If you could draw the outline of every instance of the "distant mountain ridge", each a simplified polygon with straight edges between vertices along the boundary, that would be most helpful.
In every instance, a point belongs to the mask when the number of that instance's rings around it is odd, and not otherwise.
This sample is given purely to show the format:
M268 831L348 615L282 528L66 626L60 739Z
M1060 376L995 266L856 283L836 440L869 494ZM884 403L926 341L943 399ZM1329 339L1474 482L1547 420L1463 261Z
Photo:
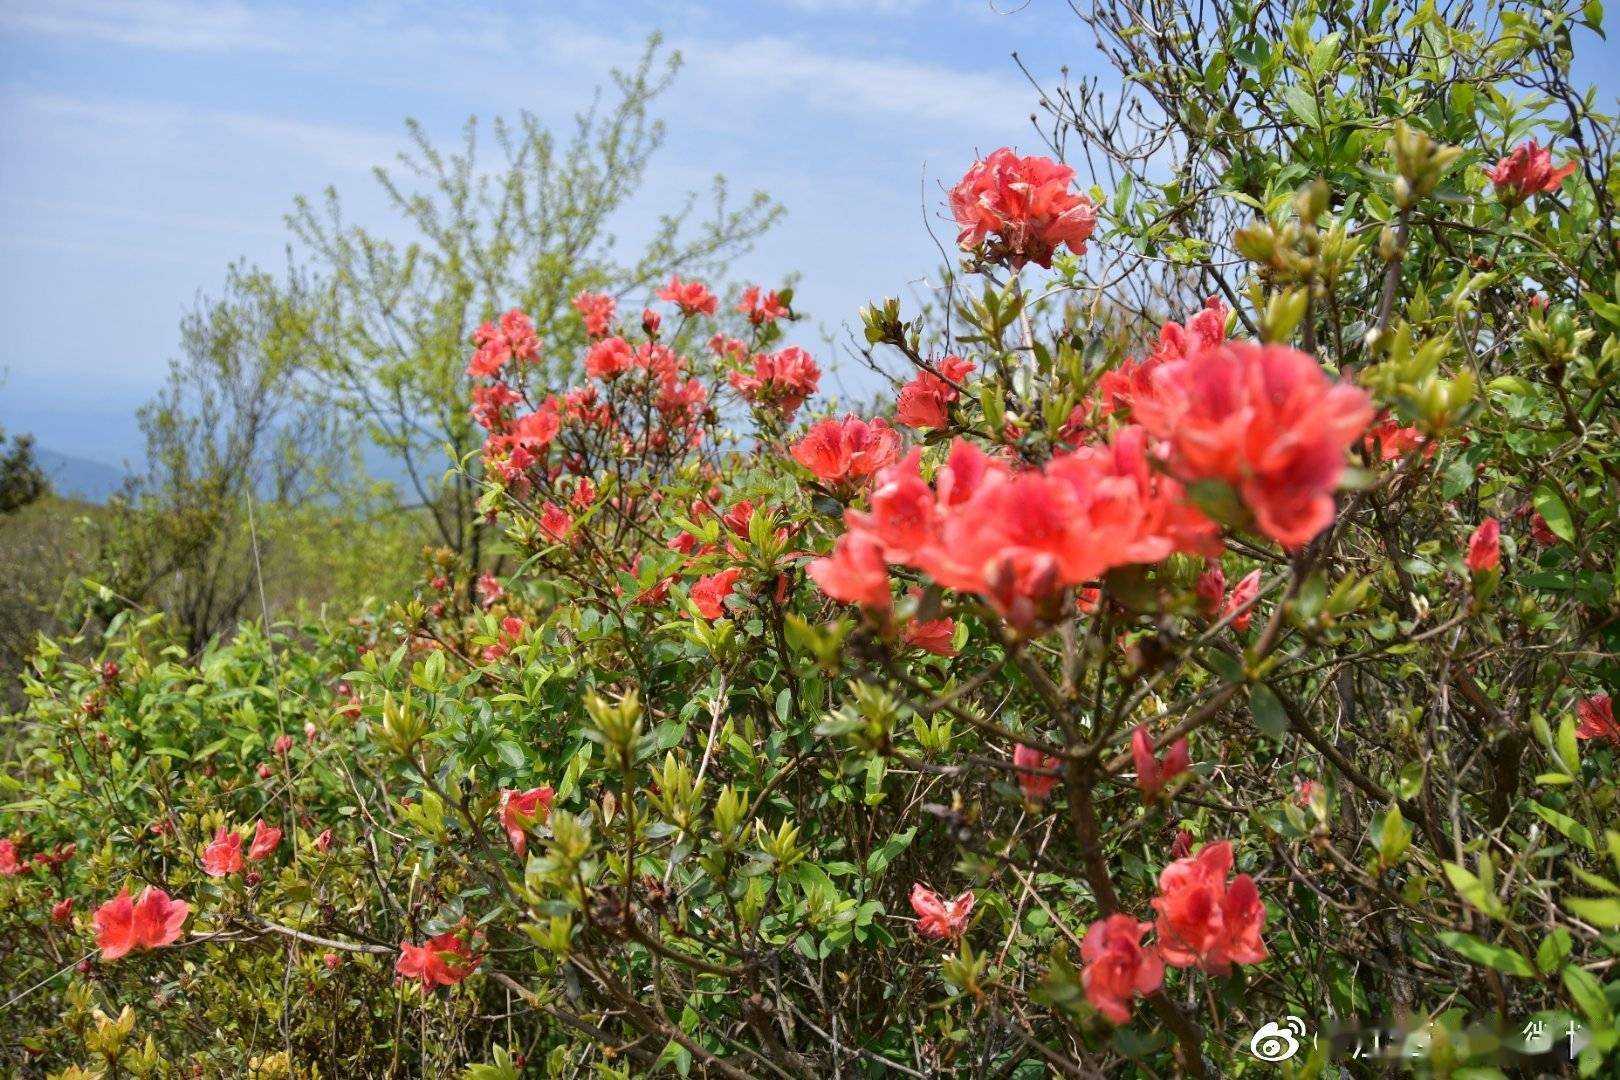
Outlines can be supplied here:
M35 458L50 480L52 490L58 494L94 503L102 503L118 492L124 482L125 470L102 462L64 453L36 445L34 449Z

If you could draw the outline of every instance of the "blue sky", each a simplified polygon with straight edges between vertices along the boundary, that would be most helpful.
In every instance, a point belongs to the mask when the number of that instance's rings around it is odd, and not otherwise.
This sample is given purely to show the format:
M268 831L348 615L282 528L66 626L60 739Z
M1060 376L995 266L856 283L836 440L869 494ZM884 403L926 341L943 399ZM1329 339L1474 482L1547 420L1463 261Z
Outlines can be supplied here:
M215 289L231 259L278 265L288 236L282 222L294 195L337 185L351 220L387 228L390 222L368 171L404 147L403 119L415 117L442 143L454 142L465 119L531 111L563 127L613 66L631 63L654 28L685 56L685 71L661 104L669 138L649 178L650 195L619 224L622 244L635 248L638 214L651 214L723 172L739 191L768 189L789 211L737 272L769 283L802 271L796 304L827 332L851 323L866 299L921 288L940 260L924 226L924 209L947 244L942 191L982 149L1039 145L1028 119L1037 97L1009 56L1015 50L1046 79L1095 63L1088 34L1060 0L765 0L588 3L564 0L499 3L206 3L199 0L0 0L0 325L0 427L36 433L42 446L116 464L141 453L132 411L154 391L178 345L177 321L201 290Z

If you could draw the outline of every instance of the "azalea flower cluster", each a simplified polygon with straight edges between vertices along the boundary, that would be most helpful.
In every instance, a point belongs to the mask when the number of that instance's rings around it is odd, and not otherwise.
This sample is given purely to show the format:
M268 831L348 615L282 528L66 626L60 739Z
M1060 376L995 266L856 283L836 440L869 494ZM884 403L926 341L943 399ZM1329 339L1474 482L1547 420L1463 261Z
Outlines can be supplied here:
M1129 914L1114 913L1090 926L1081 943L1082 983L1089 1002L1117 1025L1129 1021L1132 998L1157 992L1162 985L1165 965L1178 968L1196 967L1213 975L1228 975L1233 964L1255 964L1268 956L1261 935L1267 915L1252 877L1244 873L1229 878L1234 863L1230 841L1206 843L1197 855L1176 859L1160 873L1159 895L1151 903L1157 915L1154 922L1140 922ZM1152 930L1156 937L1154 945L1142 945L1142 936Z
M1177 550L1217 556L1221 550L1218 526L1190 504L1178 482L1151 467L1145 430L1126 426L1109 445L1086 447L1055 457L1040 469L1020 469L959 439L929 485L920 475L921 453L918 448L876 474L867 511L847 510L848 531L840 537L831 556L810 563L807 573L829 596L884 611L890 604L888 566L916 568L946 587L979 595L1011 624L1024 629L1059 615L1064 590L1090 582L1115 566L1157 562Z
M1087 196L1070 192L1075 170L1040 156L1021 157L1005 146L973 164L950 194L951 210L961 228L957 243L962 250L977 253L989 261L1003 261L1016 270L1029 263L1049 268L1056 249L1064 245L1079 255L1096 225L1095 206Z

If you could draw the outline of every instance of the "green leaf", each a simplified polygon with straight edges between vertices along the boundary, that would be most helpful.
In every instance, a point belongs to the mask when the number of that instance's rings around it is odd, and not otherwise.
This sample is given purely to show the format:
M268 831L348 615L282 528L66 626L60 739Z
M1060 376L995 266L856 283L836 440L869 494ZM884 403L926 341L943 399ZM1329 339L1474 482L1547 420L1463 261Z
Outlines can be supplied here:
M503 762L514 769L521 767L525 760L524 752L521 746L511 740L504 740L496 744L496 751Z
M1532 802L1528 806L1536 814L1566 837L1594 851L1598 850L1596 839L1588 828L1571 818L1541 804Z
M1411 826L1405 823L1398 805L1393 805L1384 817L1380 833L1379 846L1380 861L1386 868L1397 864L1409 846L1413 831Z
M1563 969L1561 975L1564 986L1577 1006L1600 1030L1612 1026L1613 1015L1602 986L1593 975L1571 964Z
M1575 537L1574 527L1569 510L1558 488L1549 481L1544 481L1536 489L1533 495L1533 503L1536 510L1541 514L1549 529L1566 542L1573 542Z
M1474 874L1457 864L1446 861L1443 866L1448 880L1453 888L1462 899L1483 913L1494 918L1499 918L1504 914L1500 900Z
M880 873L901 853L909 846L916 834L918 828L914 826L891 836L871 852L867 861L867 873L874 876Z
M1606 898L1567 898L1564 902L1564 907L1577 917L1602 928L1612 929L1620 926L1620 899L1608 897Z
M1519 954L1505 948L1487 942L1472 935L1458 932L1442 932L1437 936L1444 944L1470 960L1506 974L1527 978L1534 977L1535 972L1529 961ZM1452 864L1447 864L1448 870Z
M1280 701L1269 687L1263 684L1256 684L1249 689L1249 700L1252 717L1259 730L1272 739L1279 740L1287 733L1289 726L1287 715Z
M1291 113L1301 122L1314 129L1321 128L1321 118L1315 101L1311 95L1299 86L1291 86L1284 89L1281 95Z
M1570 955L1572 944L1571 936L1567 930L1556 929L1543 940L1537 951L1536 964L1543 973L1550 973L1561 965Z

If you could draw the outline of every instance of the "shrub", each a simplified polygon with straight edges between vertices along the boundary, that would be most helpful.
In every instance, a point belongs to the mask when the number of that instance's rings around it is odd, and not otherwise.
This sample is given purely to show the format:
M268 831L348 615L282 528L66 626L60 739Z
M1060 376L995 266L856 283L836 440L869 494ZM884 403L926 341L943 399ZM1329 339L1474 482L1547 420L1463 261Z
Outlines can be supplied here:
M1009 150L974 164L950 199L973 289L953 289L950 331L885 300L862 312L866 344L905 363L894 420L818 413L819 362L782 338L793 295L754 288L732 302L747 336L718 333L707 290L672 280L645 314L584 294L578 386L541 386L543 343L521 310L480 327L468 349L485 484L478 510L501 521L517 569L500 580L437 552L413 597L355 623L245 633L188 665L143 622L115 621L99 668L41 650L17 730L0 940L21 969L9 1004L26 1056L126 1072L339 1072L772 1075L1225 1074L1293 1042L1303 1071L1344 1050L1279 1024L1288 1016L1402 1023L1437 1075L1500 1076L1494 1026L1583 1024L1583 1074L1613 1051L1620 833L1606 828L1613 801L1617 456L1613 404L1620 327L1609 129L1571 97L1560 120L1511 104L1490 80L1447 82L1441 52L1557 82L1567 69L1569 20L1552 7L1504 19L1489 39L1389 5L1359 20L1329 4L1278 28L1275 13L1224 24L1212 70L1318 92L1273 130L1301 130L1287 157L1225 157L1255 218L1227 239L1246 262L1216 268L1227 289L1145 333L1087 272L1086 250L1120 245L1174 263L1160 209L1187 196L1178 179L1112 197L1075 191L1067 166ZM1536 118L1558 150L1525 144Z

